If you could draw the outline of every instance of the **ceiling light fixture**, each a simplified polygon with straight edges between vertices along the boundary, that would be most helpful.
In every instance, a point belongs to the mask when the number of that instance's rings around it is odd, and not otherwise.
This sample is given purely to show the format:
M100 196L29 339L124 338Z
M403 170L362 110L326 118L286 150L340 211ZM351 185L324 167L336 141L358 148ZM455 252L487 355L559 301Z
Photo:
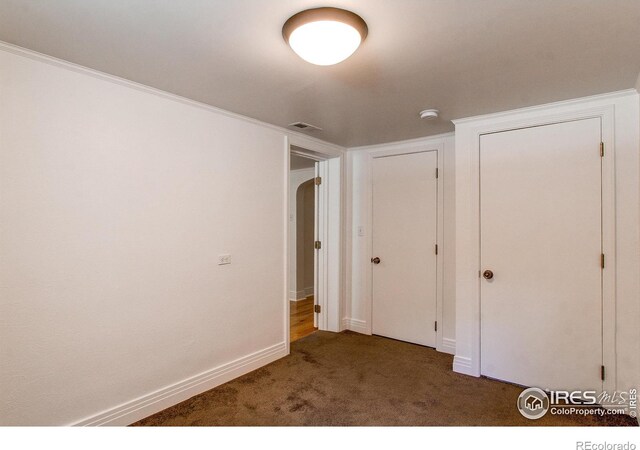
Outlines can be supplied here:
M420 112L420 118L423 119L428 120L432 120L438 118L440 112L436 109L427 109Z
M341 9L329 7L323 7L302 11L289 18L284 25L282 31L283 37L297 55L306 61L318 65L334 65L346 59L354 53L368 34L368 27L364 20L355 13Z

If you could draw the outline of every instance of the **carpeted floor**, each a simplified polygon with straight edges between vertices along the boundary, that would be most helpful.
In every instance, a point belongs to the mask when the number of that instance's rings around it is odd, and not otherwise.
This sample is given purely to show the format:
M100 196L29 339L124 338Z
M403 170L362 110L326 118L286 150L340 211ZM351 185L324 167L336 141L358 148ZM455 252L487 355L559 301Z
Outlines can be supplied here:
M139 426L212 426L267 425L277 426L374 425L386 426L507 425L562 425L566 426L637 425L637 421L626 416L593 417L547 415L541 419L533 421L522 417L516 408L516 400L522 389L513 385L483 378L473 378L452 372L452 357L428 348L384 338L347 332L339 333L317 332L292 344L290 355L271 364L133 424Z

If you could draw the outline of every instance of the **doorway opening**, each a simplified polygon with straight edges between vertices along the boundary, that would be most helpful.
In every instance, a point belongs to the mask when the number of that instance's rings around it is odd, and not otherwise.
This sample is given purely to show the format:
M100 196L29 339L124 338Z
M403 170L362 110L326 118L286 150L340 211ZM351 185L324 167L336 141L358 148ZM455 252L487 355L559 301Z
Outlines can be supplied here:
M289 184L290 192L289 211L290 271L289 278L290 282L289 291L290 313L290 341L292 342L307 336L317 330L317 320L315 316L315 303L316 267L315 263L317 216L316 187L317 161L300 155L292 154L290 160Z
M284 218L287 262L286 267L285 323L285 337L288 347L290 343L317 330L335 332L342 331L342 277L341 273L343 251L341 239L342 231L342 183L343 155L341 150L307 139L292 135L285 142L287 169L287 213ZM298 271L298 261L302 267ZM301 237L296 236L300 230Z

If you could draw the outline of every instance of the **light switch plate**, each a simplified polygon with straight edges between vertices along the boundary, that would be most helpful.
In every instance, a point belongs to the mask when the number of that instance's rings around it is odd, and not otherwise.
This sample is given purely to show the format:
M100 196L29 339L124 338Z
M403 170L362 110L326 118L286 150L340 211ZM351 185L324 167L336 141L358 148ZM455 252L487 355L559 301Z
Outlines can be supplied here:
M222 254L218 256L218 265L226 265L231 264L231 255L229 254Z

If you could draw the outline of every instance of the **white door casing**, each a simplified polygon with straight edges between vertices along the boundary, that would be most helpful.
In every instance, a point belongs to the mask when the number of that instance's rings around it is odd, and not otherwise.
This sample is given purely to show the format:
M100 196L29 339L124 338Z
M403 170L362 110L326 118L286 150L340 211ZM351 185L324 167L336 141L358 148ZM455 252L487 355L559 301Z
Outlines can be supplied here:
M372 257L380 257L380 264L372 264L372 294L373 298L372 333L432 347L436 346L435 322L437 317L437 264L436 245L438 241L438 183L436 172L438 165L438 151L423 152L373 158Z
M493 278L480 280L481 311L481 374L523 385L557 390L601 389L600 369L603 362L602 305L602 160L600 156L601 118L586 119L482 135L480 141L480 268L493 271Z
M316 217L323 217L316 232L323 244L323 249L314 257L318 282L314 279L315 297L323 312L317 316L317 324L320 330L340 332L340 316L343 286L340 276L343 264L341 233L342 229L343 150L336 146L296 134L286 137L284 144L285 158L285 186L289 181L289 155L294 154L317 161L323 182L319 190L320 202L316 202ZM284 300L284 333L288 353L290 348L290 308L288 294ZM284 231L286 244L285 253L286 260L285 264L286 276L284 282L289 287L289 270L290 262L288 244L289 215L288 208L284 217L285 225ZM285 199L287 205L289 193L287 189Z
M322 300L325 296L324 271L324 254L318 249L314 249L314 308L318 305L322 306ZM324 192L322 192L319 185L314 182L315 187L314 191L315 201L314 228L314 242L320 241L323 234L324 226L323 215L320 211L324 211ZM315 178L321 177L321 171L320 162L316 161L314 165L315 174ZM314 313L314 327L319 328L318 313ZM327 328L323 326L323 330Z

